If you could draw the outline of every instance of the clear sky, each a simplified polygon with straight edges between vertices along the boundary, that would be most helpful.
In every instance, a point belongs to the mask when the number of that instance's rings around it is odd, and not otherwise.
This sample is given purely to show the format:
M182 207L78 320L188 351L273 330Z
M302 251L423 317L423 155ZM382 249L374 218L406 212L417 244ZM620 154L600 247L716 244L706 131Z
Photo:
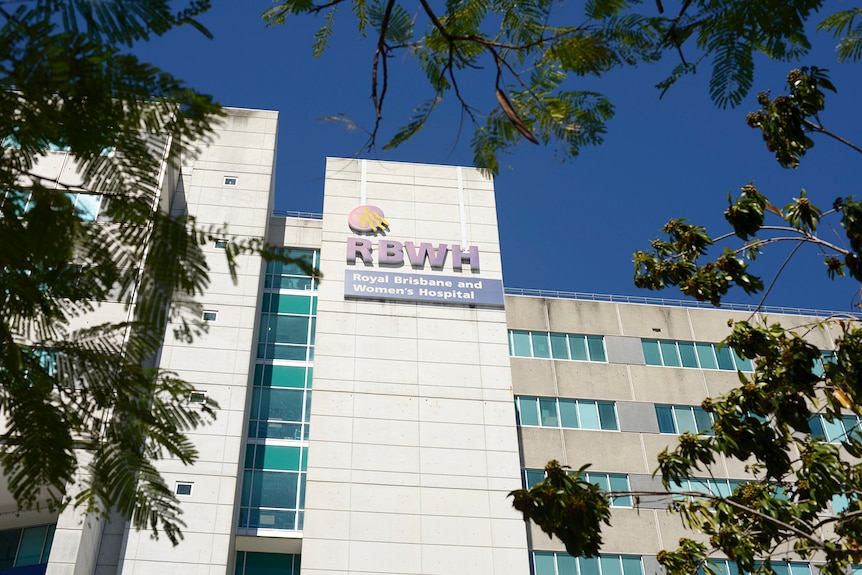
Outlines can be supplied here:
M783 206L804 187L813 202L827 209L837 197L861 193L862 156L821 136L797 170L783 170L764 146L759 132L745 126L745 113L758 109L754 96L761 88L783 93L786 74L793 66L814 65L829 69L839 94L829 94L822 123L857 144L862 143L862 122L858 104L862 87L862 64L837 64L831 37L819 33L812 53L798 65L758 60L754 90L738 109L718 110L708 98L708 67L676 84L662 100L654 86L677 61L671 55L658 65L616 71L601 80L582 80L584 88L607 93L617 108L603 146L584 149L578 158L560 163L552 149L524 143L503 159L495 182L506 287L513 287L651 297L681 298L679 291L641 291L632 286L632 251L645 248L667 219L683 217L706 226L714 236L727 230L721 215L727 204L727 194L752 181L776 205ZM299 16L284 26L265 29L260 14L272 4L266 0L216 0L214 8L201 20L216 37L210 41L191 29L175 31L136 48L136 53L228 106L276 110L280 113L276 209L321 212L325 157L355 157L367 135L321 119L342 112L368 128L372 124L371 84L372 42L360 38L347 7L338 14L332 45L321 59L311 56L313 36L323 19ZM858 283L848 279L829 282L818 249L800 250L794 263L785 269L767 300L768 305L846 311L858 300ZM470 124L459 129L460 114L453 98L446 100L427 129L393 152L362 153L360 157L413 162L471 165ZM415 106L432 95L418 72L415 60L405 55L390 62L390 84L384 114L384 140L406 122ZM496 105L493 78L486 70L462 78L474 105L487 110ZM768 284L791 246L759 258L754 269ZM823 238L843 244L841 230L822 227ZM727 302L757 303L742 293L731 293Z

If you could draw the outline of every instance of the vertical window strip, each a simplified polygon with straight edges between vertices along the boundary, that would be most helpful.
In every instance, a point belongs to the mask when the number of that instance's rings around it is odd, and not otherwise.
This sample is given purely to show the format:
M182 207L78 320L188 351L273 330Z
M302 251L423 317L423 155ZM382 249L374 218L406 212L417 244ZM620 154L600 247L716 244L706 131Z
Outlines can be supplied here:
M515 396L518 425L560 428L615 431L619 430L618 418L614 402L589 400L520 396Z
M515 357L598 362L607 362L607 356L605 348L604 337L599 335L568 334L564 333L521 330L508 330L510 355Z
M711 343L667 340L641 339L642 348L646 365L670 367L696 368L707 370L716 370L753 372L754 368L750 359L743 358L732 352L729 347Z
M534 575L644 575L642 556L630 555L603 554L598 557L589 558L581 557L574 557L564 553L534 551L532 555L533 571Z

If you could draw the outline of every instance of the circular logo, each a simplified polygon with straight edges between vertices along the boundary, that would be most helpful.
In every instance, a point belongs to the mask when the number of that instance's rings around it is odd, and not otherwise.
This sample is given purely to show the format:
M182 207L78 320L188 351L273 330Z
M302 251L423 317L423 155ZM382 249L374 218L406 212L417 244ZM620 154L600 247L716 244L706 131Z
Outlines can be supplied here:
M352 210L348 216L348 223L350 228L357 233L364 233L380 231L384 231L389 228L389 224L385 218L381 208L371 205L362 205Z

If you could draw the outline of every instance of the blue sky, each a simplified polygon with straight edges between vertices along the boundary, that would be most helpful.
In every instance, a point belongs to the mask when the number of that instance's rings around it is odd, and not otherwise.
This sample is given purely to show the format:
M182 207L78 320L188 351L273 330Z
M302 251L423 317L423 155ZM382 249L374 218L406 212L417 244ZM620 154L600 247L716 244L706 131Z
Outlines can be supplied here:
M583 87L607 93L617 108L603 146L584 149L579 157L560 163L552 149L524 143L502 160L496 186L505 285L514 287L651 297L681 298L677 291L649 292L633 287L631 253L644 248L668 219L682 217L706 226L715 235L727 230L721 215L727 204L727 193L752 182L777 205L783 206L804 187L813 202L827 209L837 197L860 193L862 159L856 153L821 136L797 170L783 170L763 145L759 132L745 126L745 114L758 108L753 96L762 88L781 94L790 64L758 60L754 91L738 109L718 110L708 98L708 69L682 80L661 99L654 86L676 62L671 55L657 65L616 71L600 80L583 80ZM227 105L280 111L276 207L280 209L321 212L325 156L353 157L363 145L366 135L320 119L342 112L368 127L373 121L370 83L373 42L360 39L348 9L340 10L331 47L319 60L311 55L313 36L323 19L303 16L268 30L259 15L272 4L268 0L220 1L201 20L216 37L211 41L192 30L178 30L136 48L136 53ZM848 279L829 282L818 249L801 250L782 274L767 300L768 305L847 311L858 298L858 284ZM452 97L444 101L430 126L395 151L361 155L385 160L471 165L470 124L459 129L460 115ZM862 80L862 64L837 64L832 39L824 34L818 34L811 54L800 63L828 68L839 94L829 94L822 123L855 143L862 143L862 124L858 104ZM405 55L390 61L390 84L384 115L384 135L391 135L408 120L414 107L430 96L413 59ZM463 79L474 105L487 110L496 105L492 75L483 70ZM788 245L759 258L754 269L768 283L790 249ZM823 238L842 244L840 230L821 229ZM728 295L727 302L757 303L740 292Z

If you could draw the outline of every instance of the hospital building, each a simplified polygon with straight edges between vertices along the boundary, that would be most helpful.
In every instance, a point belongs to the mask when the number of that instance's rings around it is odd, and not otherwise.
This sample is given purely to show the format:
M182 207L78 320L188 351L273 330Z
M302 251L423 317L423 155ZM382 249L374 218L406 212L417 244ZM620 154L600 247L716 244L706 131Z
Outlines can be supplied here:
M158 364L194 385L193 401L210 398L220 406L215 422L190 433L200 459L191 467L167 460L158 466L181 501L186 526L179 546L134 529L119 517L109 521L84 515L81 510L22 512L8 496L0 496L0 574L161 575L458 575L651 575L660 571L655 555L687 533L663 501L635 503L631 497L617 497L600 558L575 558L512 509L508 492L541 480L543 466L553 458L576 469L589 462L588 479L612 491L661 489L653 475L657 454L680 433L709 426L708 415L699 407L704 397L720 395L738 384L737 373L752 366L716 344L728 335L728 320L747 319L751 311L707 308L681 302L512 289L504 284L493 181L474 168L335 158L326 159L323 215L274 212L277 112L230 109L211 140L194 156L164 167L163 205L173 213L193 215L201 226L228 224L233 237L262 237L321 271L318 277L299 265L264 261L258 256L240 256L238 277L233 281L223 254L229 238L205 246L212 284L201 299L210 330L188 344L166 332ZM747 475L741 463L721 460L714 476L691 488L726 492ZM809 323L812 317L775 309L768 317L789 327ZM68 159L62 151L46 152L45 174L60 176ZM788 575L815 575L808 563L778 563ZM836 335L827 329L810 336L821 349L829 350ZM93 313L123 313L106 304Z

